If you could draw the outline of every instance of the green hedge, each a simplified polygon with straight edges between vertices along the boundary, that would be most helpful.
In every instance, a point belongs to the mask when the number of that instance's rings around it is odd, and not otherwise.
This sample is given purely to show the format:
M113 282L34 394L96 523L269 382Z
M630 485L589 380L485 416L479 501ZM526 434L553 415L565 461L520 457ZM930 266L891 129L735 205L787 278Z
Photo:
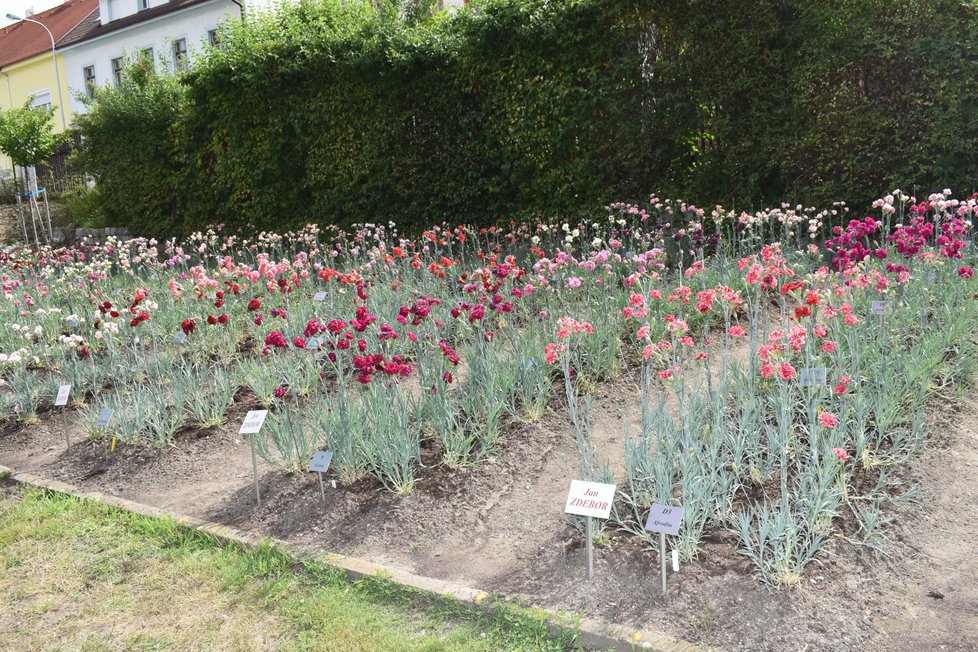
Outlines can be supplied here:
M183 230L215 221L278 229L307 223L396 222L406 228L447 221L490 222L517 217L591 214L613 200L642 200L649 192L748 207L779 201L814 203L845 199L859 204L894 186L921 192L946 185L969 192L978 176L977 57L973 36L978 23L974 4L948 0L915 1L583 0L487 0L453 18L419 5L400 11L393 2L374 9L371 2L321 0L286 6L278 13L228 25L220 49L201 59L179 81L136 75L122 90L102 89L81 127L86 137L86 168L97 177L105 211L112 221L150 232Z

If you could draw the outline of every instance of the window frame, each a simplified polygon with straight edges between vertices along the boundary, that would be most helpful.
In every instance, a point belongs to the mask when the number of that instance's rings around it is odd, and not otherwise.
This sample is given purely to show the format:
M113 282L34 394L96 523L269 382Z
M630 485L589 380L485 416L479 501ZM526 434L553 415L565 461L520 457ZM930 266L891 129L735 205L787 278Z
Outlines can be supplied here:
M112 74L112 79L116 88L122 86L122 72L124 68L125 58L123 54L118 57L110 59L110 66Z
M36 108L39 107L45 107L52 110L54 109L52 89L48 88L40 89L30 93L31 106ZM36 101L39 96L42 97L47 96L48 102L44 104L37 104Z
M173 60L174 70L178 72L187 70L189 63L189 53L186 36L172 39L171 48L171 52L173 56ZM178 45L182 45L182 50L178 50Z
M85 87L85 92L89 98L94 98L97 85L97 76L95 63L82 66L83 80ZM89 71L91 71L91 77L87 76Z

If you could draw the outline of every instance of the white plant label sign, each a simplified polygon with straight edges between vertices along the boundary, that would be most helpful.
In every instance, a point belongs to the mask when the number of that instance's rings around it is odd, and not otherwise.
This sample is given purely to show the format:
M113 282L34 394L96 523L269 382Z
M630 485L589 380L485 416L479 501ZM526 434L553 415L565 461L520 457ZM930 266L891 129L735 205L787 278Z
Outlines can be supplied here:
M678 534L682 518L684 513L684 509L680 507L672 507L656 503L651 506L649 516L645 525L645 529L649 531L665 534L674 535Z
M326 473L330 465L333 455L333 451L316 451L313 455L311 463L308 469L311 472Z
M572 480L565 507L565 513L595 517L605 519L609 517L616 491L616 485L576 480Z
M877 315L884 315L889 313L889 306L888 302L884 301L873 301L871 308L872 314Z
M309 339L306 343L306 349L310 350L314 352L318 351L322 344L322 340L318 337L314 337Z
M113 410L109 408L103 408L100 412L98 417L97 424L100 427L104 427L108 425L113 414Z
M115 297L121 294L121 288L116 288L111 292L111 296Z
M63 406L67 405L68 400L71 388L71 384L59 385L59 390L55 402L55 406Z
M177 344L183 344L186 339L186 333L182 332L177 332L173 338L173 342Z
M319 291L314 295L313 300L316 302L323 302L328 294L324 291Z
M824 367L811 368L810 366L805 368L801 368L799 374L799 384L803 387L807 387L825 385L827 373Z
M239 431L239 434L257 434L260 430L264 422L268 412L267 410L254 410L248 412L243 422Z

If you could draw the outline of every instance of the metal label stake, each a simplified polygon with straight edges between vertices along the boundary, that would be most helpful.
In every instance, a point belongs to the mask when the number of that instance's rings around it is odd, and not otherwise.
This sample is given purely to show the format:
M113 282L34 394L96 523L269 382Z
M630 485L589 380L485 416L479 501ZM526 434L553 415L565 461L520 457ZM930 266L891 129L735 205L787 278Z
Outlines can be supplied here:
M655 503L651 507L645 528L645 530L659 533L661 576L661 583L663 596L667 591L666 534L674 535L678 534L684 511L682 507L672 507Z
M253 466L253 471L255 490L257 503L260 507L261 499L257 463L257 456L255 438L260 431L268 412L267 410L254 410L248 412L239 430L239 434L246 435L252 435L249 439L251 447L251 451Z
M592 518L608 519L614 501L617 485L573 480L567 498L564 512L586 517L585 526L587 573L587 579L591 580L594 574L593 549L593 525Z
M667 591L667 576L666 553L666 541L665 534L660 532L659 536L660 546L661 570L661 583L663 596Z
M256 496L256 504L260 506L261 502L260 488L257 465L257 457L254 437L249 437L251 450L251 454L253 465L253 477Z
M592 522L592 516L586 516L586 533L587 555L587 577L589 581L593 578L593 545Z
M313 455L308 471L318 473L318 478L322 501L325 506L326 500L323 476L327 471L330 465L333 455L333 451L316 451Z
M71 385L69 384L59 386L59 390L55 402L55 406L61 406L65 408L63 411L63 432L66 443L66 448L70 451L70 439L68 431L67 410L67 402L71 387Z

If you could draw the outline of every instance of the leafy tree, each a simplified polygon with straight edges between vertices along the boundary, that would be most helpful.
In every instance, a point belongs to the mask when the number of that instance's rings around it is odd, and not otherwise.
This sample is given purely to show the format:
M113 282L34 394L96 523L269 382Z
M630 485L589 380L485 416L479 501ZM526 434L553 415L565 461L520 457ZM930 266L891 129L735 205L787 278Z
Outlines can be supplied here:
M69 138L67 133L54 134L52 117L54 113L53 108L34 107L29 100L24 106L0 112L0 150L7 154L17 166L24 167L36 166L54 154L57 148Z

